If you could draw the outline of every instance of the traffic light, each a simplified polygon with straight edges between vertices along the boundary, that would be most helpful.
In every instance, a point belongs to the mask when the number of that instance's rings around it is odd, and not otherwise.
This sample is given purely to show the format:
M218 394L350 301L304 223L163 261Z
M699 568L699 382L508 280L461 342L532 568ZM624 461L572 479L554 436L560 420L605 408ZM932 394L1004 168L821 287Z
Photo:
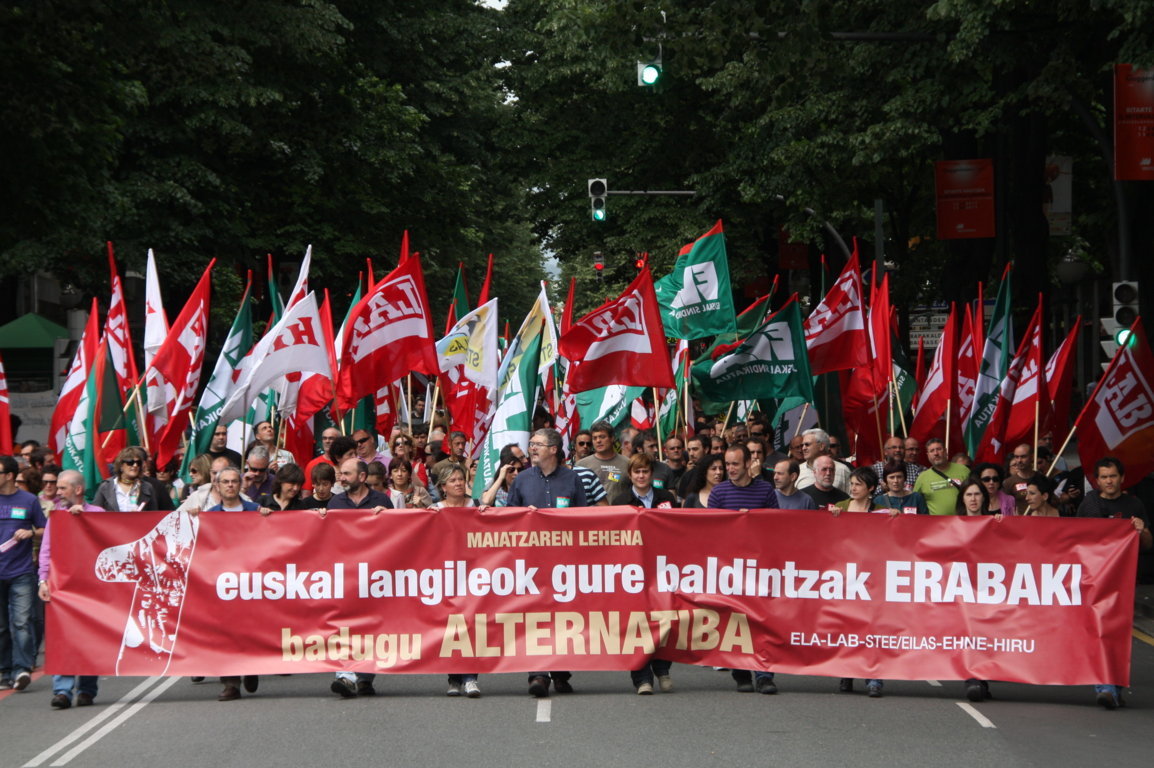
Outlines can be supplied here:
M599 281L604 282L604 275L605 263L603 255L601 252L594 252L594 268Z
M1102 318L1101 325L1104 338L1099 341L1108 360L1102 365L1105 371L1120 345L1128 345L1134 342L1130 330L1138 316L1139 291L1137 282L1131 281L1113 282L1111 298L1113 302L1110 316Z
M643 87L652 87L657 85L661 78L663 72L661 52L656 58L648 61L637 61L637 85Z
M608 192L606 179L588 179L588 188L591 204L591 216L593 220L598 222L605 221L607 217L606 204L606 199Z

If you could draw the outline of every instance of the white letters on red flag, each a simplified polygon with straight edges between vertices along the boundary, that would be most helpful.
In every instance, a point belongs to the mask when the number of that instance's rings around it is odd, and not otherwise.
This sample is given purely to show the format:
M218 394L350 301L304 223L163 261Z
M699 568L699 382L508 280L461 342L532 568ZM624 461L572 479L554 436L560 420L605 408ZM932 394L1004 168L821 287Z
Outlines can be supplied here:
M127 393L136 383L138 375L133 354L126 307L121 280L117 271L111 241L107 245L109 259L111 292L111 299L105 326L104 334L108 341L110 351L122 397L127 398Z
M337 406L342 412L352 408L360 398L376 392L385 383L390 383L413 371L435 376L439 370L430 316L419 256L414 254L404 259L394 271L374 285L349 313L342 343L337 391Z
M954 385L957 342L957 314L955 305L951 305L951 309L939 344L915 406L915 416L910 428L910 435L923 443L931 437L945 438L945 426L942 422L948 409L956 420L956 410L952 402ZM953 428L957 421L951 420L951 443L958 430Z
M959 341L957 372L956 397L960 423L965 426L970 420L972 415L978 374L980 367L979 349L981 349L979 329L982 322L981 318L982 312L980 308L973 312L968 304L965 311L962 334Z
M80 402L99 343L100 338L97 300L94 297L86 326L62 387L57 403L52 415L48 440L49 449L56 455L60 457L65 445L65 438L69 425Z
M560 340L561 354L572 362L581 361L571 366L568 374L570 391L576 393L614 384L651 387L675 387L659 308L648 264L617 300L610 302L573 323L572 327Z
M891 311L888 275L884 275L878 287L871 286L871 300L869 312L868 333L869 351L873 357L868 365L853 371L845 371L841 375L843 417L855 436L856 455L859 462L865 464L881 459L884 436L889 433L888 416L886 406L890 404L890 383L893 378L893 363L891 335Z
M1000 386L994 412L976 452L977 461L1000 463L1005 462L1006 448L1022 443L1033 444L1035 417L1040 421L1048 415L1049 401L1042 405L1040 396L1042 355L1041 350L1041 299L1015 355L1011 361L1007 373Z
M1083 467L1092 467L1102 457L1115 457L1123 463L1126 487L1132 486L1154 470L1154 358L1139 318L1132 329L1133 337L1128 343L1120 345L1114 359L1081 413L1075 425L1078 431L1079 455Z
M211 286L211 274L215 259L210 262L181 313L173 324L164 342L158 350L151 364L166 383L167 399L165 410L170 417L157 436L152 448L157 466L165 466L172 458L189 423L188 415L195 402L205 353Z
M1050 358L1045 369L1046 386L1052 406L1053 417L1050 423L1042 426L1046 432L1052 432L1055 445L1064 443L1069 430L1069 417L1072 394L1074 366L1076 358L1075 352L1083 317L1078 316L1066 338Z
M2 361L0 359L0 451L7 453L13 449L13 438L11 430L11 416L9 392Z
M868 344L862 302L862 283L856 244L855 250L839 277L823 299L807 318L804 328L812 375L867 365L868 361Z
M280 321L267 333L242 362L239 368L239 379L223 408L219 420L224 423L243 416L253 399L267 388L280 385L290 373L318 373L331 377L330 361L324 340L324 333L314 294L310 292L306 297L285 312Z

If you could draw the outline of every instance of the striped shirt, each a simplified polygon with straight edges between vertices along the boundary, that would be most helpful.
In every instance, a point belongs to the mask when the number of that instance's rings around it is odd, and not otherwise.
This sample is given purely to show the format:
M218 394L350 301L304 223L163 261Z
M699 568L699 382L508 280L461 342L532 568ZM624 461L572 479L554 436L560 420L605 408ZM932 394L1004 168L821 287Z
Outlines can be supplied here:
M758 477L745 486L736 486L729 480L725 480L714 487L709 496L708 504L710 508L735 510L746 509L772 509L777 508L777 499L773 485Z

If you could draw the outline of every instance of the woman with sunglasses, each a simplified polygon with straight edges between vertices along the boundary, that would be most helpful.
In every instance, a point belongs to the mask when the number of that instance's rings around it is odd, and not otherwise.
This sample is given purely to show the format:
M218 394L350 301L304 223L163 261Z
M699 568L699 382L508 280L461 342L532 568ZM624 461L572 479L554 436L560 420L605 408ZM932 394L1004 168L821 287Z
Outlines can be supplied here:
M430 493L423 485L413 482L413 472L411 462L404 458L395 457L390 464L390 478L391 488L389 492L390 500L395 508L427 508L432 505L433 501Z
M517 456L515 452L520 452L520 446L514 442L501 448L499 460L500 468L492 484L484 492L481 497L481 505L502 507L507 505L508 492L520 472L525 466L525 459L524 455Z
M403 459L410 463L409 471L420 485L428 487L428 471L424 461L414 460L415 454L413 437L407 433L401 432L392 441L392 454L393 458L389 465L391 475L392 463L399 459Z
M190 494L207 483L211 481L211 466L212 458L210 454L205 453L198 455L191 460L188 471L190 480L181 490L181 502L187 499Z
M982 463L973 468L973 475L987 492L988 498L986 514L991 515L1001 514L1005 516L1011 516L1016 514L1016 504L1014 496L1003 491L1002 486L1005 479L1005 473L999 465L992 463Z
M131 512L140 511L155 511L160 509L154 486L142 480L144 466L146 457L142 448L130 445L119 452L113 464L113 475L99 485L92 501L93 505L109 511Z

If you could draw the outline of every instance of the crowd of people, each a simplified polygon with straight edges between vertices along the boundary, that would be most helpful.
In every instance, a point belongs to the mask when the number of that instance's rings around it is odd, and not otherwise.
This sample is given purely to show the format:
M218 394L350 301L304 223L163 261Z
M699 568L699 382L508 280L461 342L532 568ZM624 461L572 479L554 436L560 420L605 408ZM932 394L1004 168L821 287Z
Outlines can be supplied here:
M516 443L503 447L496 476L478 499L471 496L476 463L470 459L466 435L422 425L394 429L385 439L364 428L345 436L335 427L323 430L318 456L296 457L278 445L272 423L260 422L243 452L228 448L228 430L217 426L208 451L190 460L187 483L181 481L177 464L157 468L139 445L122 449L88 503L83 475L59 468L48 450L28 440L12 455L0 455L0 689L26 690L44 638L44 604L51 601L49 582L51 542L46 523L48 515L179 509L194 515L204 511L255 511L262 515L305 510L324 516L328 509L360 509L378 515L390 509L499 506L557 508L623 504L644 508L781 509L852 513L1128 518L1139 533L1142 568L1148 568L1153 542L1147 523L1146 479L1141 492L1125 492L1125 469L1119 460L1103 456L1093 467L1069 469L1046 441L1013 447L1007 466L971 462L966 455L948 455L943 439L918 440L893 436L884 441L884 460L861 466L843 455L841 440L820 429L805 429L776 451L767 422L756 414L732 426L701 419L694 430L667 436L660 446L655 432L597 422L574 437L567 455L558 431L539 423L525 451ZM51 707L91 706L99 691L96 677L53 676ZM670 662L656 658L630 674L634 690L641 695L673 690ZM537 698L573 690L569 671L536 671L528 676L529 693ZM374 674L339 672L329 689L343 698L374 695ZM777 693L773 671L731 670L738 692ZM221 702L258 690L257 676L222 677ZM449 675L447 695L475 698L482 694L476 674ZM1105 683L1096 687L1096 701L1108 710L1122 704L1120 687ZM965 680L964 696L978 702L989 696L988 681ZM881 697L883 680L866 680L868 696ZM839 690L852 693L854 680L842 678Z

